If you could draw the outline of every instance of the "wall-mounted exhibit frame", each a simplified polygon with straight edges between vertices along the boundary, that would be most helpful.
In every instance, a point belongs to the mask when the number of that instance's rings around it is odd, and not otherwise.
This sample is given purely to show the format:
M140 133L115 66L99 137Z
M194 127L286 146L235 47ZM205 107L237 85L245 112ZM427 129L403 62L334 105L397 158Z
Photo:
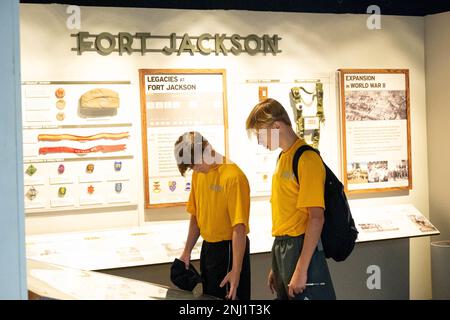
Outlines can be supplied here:
M341 69L339 70L343 152L343 175L346 192L353 193L377 192L412 189L410 113L409 69Z
M226 74L225 69L139 69L140 85L141 115L143 154L145 208L167 207L183 205L187 202L191 186L191 176L181 177L177 167L173 152L173 147L178 137L187 131L199 131L212 145L221 154L228 156Z
M133 163L135 148L135 135L131 117L132 111L130 104L130 81L24 81L22 87L24 195L26 213L62 213L67 211L130 206L137 205L136 178L136 169Z

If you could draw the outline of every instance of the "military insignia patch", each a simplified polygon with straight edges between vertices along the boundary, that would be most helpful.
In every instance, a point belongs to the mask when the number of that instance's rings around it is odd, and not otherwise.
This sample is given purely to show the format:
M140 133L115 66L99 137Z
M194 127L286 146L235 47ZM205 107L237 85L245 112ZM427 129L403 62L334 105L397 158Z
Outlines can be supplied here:
M67 191L66 187L60 187L58 191L58 195L59 197L63 197L65 196Z
M168 184L170 191L173 192L175 191L177 186L175 185L177 185L176 181L169 181Z
M27 174L30 176L32 176L36 173L37 169L38 168L34 167L32 164L27 168L26 173Z
M115 161L114 164L114 169L116 172L121 171L122 167L122 162L120 161Z
M33 201L37 196L38 192L35 188L34 186L31 186L28 190L26 194L26 197L31 201Z
M87 173L93 173L95 168L94 164L91 163L87 165L86 170Z
M156 193L160 193L161 191L160 182L158 181L154 181L153 184L153 192Z

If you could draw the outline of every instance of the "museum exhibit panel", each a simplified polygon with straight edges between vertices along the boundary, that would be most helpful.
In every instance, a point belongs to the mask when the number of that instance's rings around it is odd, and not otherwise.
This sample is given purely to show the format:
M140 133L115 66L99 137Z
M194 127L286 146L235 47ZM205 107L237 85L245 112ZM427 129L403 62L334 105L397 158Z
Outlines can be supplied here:
M55 4L20 4L20 23L22 165L28 290L36 297L55 299L209 299L179 290L170 282L170 264L183 253L189 226L189 216L185 208L191 189L192 171L184 177L179 174L173 150L176 139L186 131L199 131L227 159L237 163L248 178L251 192L250 241L252 276L252 299L274 299L265 285L273 239L270 201L273 173L281 150L267 151L245 130L245 120L254 106L267 98L276 99L285 107L296 133L320 152L321 157L343 183L359 235L352 255L342 263L327 259L338 299L424 299L431 295L431 274L429 237L441 233L429 217L427 164L426 139L423 17L383 16L383 29L374 30L367 27L367 13L354 15L233 10L195 10L82 6ZM192 250L193 264L198 267L202 241L201 237Z

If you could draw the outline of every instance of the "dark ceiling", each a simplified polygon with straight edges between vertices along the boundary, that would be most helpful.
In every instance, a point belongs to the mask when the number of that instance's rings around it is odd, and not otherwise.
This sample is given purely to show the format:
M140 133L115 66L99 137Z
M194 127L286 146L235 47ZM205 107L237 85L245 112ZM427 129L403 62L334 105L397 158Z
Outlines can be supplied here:
M201 0L111 0L96 0L92 1L78 0L61 1L53 0L48 1L42 0L21 0L20 3L51 3L68 4L84 6L134 7L151 8L205 9L226 9L261 11L298 12L323 13L367 13L368 6L376 4L380 7L382 15L392 15L423 16L436 13L450 11L450 0L422 0L418 1L412 0L310 0Z

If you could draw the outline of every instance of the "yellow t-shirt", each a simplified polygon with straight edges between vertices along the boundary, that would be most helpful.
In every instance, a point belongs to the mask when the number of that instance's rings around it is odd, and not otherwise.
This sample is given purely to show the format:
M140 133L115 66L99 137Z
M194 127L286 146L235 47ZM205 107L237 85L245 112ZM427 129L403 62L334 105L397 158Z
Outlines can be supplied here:
M233 227L238 224L245 224L247 234L249 230L250 190L248 181L245 175L236 164L222 164L217 167L212 169L206 174L198 172L194 172L192 177L191 190L187 207L187 211L191 214L195 215L202 238L209 242L217 242L225 240L232 240L232 235Z
M325 207L324 200L325 168L319 155L313 151L309 150L304 152L301 157L298 164L298 169L299 183L297 183L292 169L294 154L299 147L306 144L303 139L298 139L286 152L282 152L277 164L272 181L272 194L271 198L272 214L272 236L279 236L286 235L293 236L297 236L305 233L308 220L308 207Z

